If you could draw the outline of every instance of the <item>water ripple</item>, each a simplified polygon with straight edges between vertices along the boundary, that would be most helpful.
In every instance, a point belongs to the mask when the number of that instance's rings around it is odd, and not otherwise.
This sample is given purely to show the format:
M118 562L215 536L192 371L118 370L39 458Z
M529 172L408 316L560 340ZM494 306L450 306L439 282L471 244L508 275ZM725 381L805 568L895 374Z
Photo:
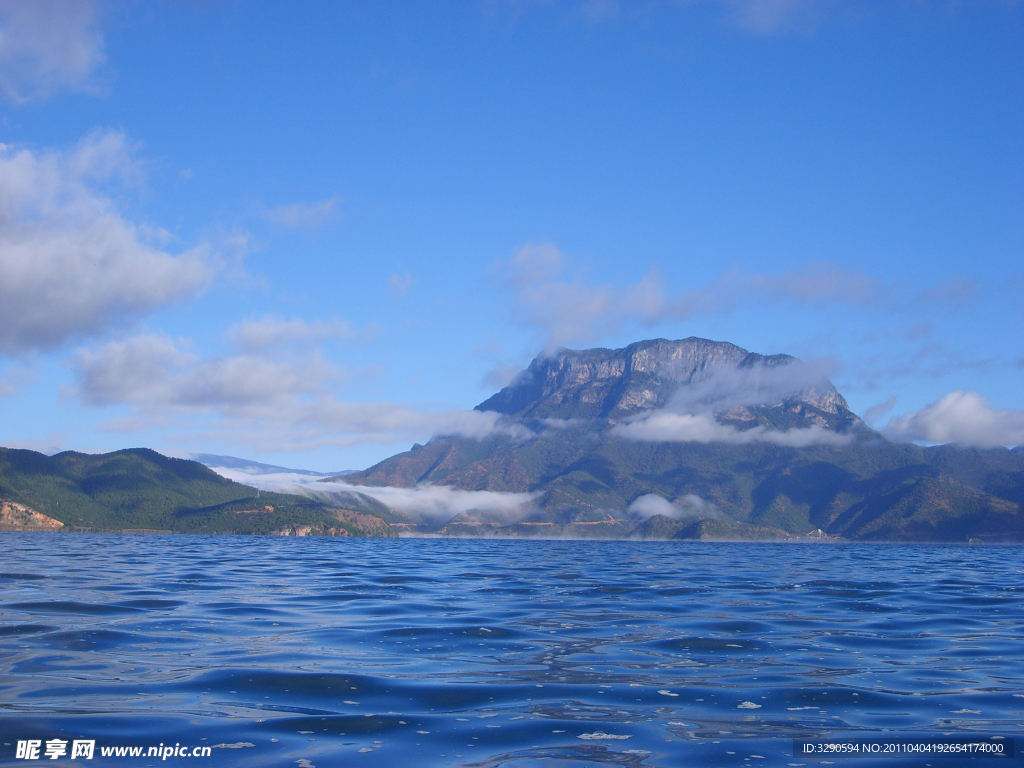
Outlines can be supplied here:
M218 747L194 765L503 766L769 766L793 763L790 739L825 736L1016 734L1024 709L1024 565L1021 547L723 544L675 542L542 542L463 540L363 540L180 536L4 534L5 553L16 571L0 573L0 751L0 764L15 764L12 745L17 738L95 738L102 744L204 744Z

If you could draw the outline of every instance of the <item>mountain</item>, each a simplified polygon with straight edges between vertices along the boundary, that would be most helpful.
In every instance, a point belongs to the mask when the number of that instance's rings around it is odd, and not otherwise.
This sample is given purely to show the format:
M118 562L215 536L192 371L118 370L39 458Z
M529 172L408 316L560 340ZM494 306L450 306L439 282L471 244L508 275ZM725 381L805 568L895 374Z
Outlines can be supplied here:
M210 468L226 468L239 470L254 476L272 474L295 474L316 477L335 477L353 473L355 470L344 470L333 472L318 472L310 470L288 468L271 465L231 456L202 453L191 456L193 460L197 461Z
M357 536L395 536L393 529L380 517L361 509L351 509L296 495L258 492L254 488L225 479L197 461L170 458L148 449L132 449L97 455L67 452L50 456L32 451L0 448L0 529L139 531Z
M471 509L442 524L421 521L416 529L452 535L549 536L660 538L834 538L881 541L1024 541L1024 453L1003 449L981 450L944 446L930 448L889 442L862 423L822 373L787 355L757 355L728 343L692 338L678 341L648 340L620 349L562 350L536 359L511 384L476 408L503 414L505 430L482 440L443 436L339 480L349 485L414 487L434 484L463 490L531 494L533 500L499 517Z
M794 357L779 354L767 356L749 352L733 344L692 337L678 341L660 339L637 342L622 349L559 350L552 355L538 357L511 384L475 408L480 411L492 411L525 419L603 419L621 420L637 413L670 405L672 398L688 391L714 405L716 384L735 389L737 384L753 383L752 395L771 394L782 385L781 396L765 402L732 403L719 414L720 420L746 430L758 425L783 429L814 424L842 431L862 423L850 410L846 401L826 378L802 368ZM807 381L797 384L802 373ZM798 375L776 375L791 372Z

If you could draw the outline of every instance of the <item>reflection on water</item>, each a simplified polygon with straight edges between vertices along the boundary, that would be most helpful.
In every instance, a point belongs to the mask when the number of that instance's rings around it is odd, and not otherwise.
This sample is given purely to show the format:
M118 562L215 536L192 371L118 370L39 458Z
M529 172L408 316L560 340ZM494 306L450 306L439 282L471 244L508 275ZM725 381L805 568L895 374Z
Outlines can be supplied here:
M295 539L285 538L2 533L0 572L0 764L14 764L17 739L89 738L101 745L209 744L212 758L188 758L189 765L345 766L719 766L794 765L792 737L967 734L1017 736L1024 711L1024 549L1017 547L731 544L652 542ZM92 765L127 765L97 753ZM879 761L842 759L842 766L880 765ZM885 764L924 766L924 759Z

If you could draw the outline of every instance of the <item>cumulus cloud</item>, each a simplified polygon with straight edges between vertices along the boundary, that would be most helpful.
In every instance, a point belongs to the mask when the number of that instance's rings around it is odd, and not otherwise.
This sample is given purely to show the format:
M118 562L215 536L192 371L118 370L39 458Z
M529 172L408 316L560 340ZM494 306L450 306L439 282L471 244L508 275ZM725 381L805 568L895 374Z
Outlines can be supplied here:
M336 195L323 201L312 203L292 203L279 206L264 213L264 217L273 225L286 229L316 229L330 220L336 214L335 207L338 199Z
M242 355L204 359L179 349L176 343L165 337L146 335L109 343L97 351L82 350L77 353L75 364L81 398L88 405L141 404L160 407L245 409L252 407L273 407L292 397L322 391L325 381L340 376L340 372L316 358L300 364L278 361L255 355Z
M68 152L40 151L0 144L0 298L0 352L17 353L54 347L72 338L93 335L126 320L140 316L200 291L212 277L213 269L202 248L174 256L154 244L166 234L131 223L119 214L111 198L100 190L103 185L132 183L141 173L124 134L99 131L88 136Z
M521 325L539 330L548 349L583 344L629 325L647 327L704 315L731 312L744 303L757 302L823 307L839 304L872 309L887 309L908 304L959 308L974 295L971 288L950 283L909 296L869 275L828 262L815 262L775 274L748 273L734 268L697 290L671 293L656 270L652 270L635 283L618 286L589 284L581 271L572 269L572 260L551 243L524 245L498 267L504 286L512 293L514 312Z
M240 483L257 486L263 490L308 495L330 502L345 503L353 497L367 496L380 502L393 511L405 513L416 519L440 525L463 513L475 511L481 518L508 523L526 516L533 510L533 503L540 494L481 491L469 491L438 485L421 485L412 488L352 485L340 482L328 482L311 476L294 473L268 473L255 477L241 469L222 467L211 467L219 474Z
M144 335L78 351L72 362L76 379L75 395L88 406L128 406L130 414L107 423L107 429L131 431L157 424L186 429L192 417L201 416L208 420L203 437L253 445L265 450L297 450L330 445L345 446L368 442L391 443L425 439L433 435L458 435L480 439L500 433L519 439L531 436L527 429L494 412L453 410L431 411L407 405L383 402L347 402L337 398L334 388L344 373L314 352L289 359L250 353L205 357L189 352L187 344L162 336Z
M1024 411L993 409L985 398L976 392L954 391L917 411L906 415L892 418L884 431L887 436L894 439L935 443L957 443L981 448L1024 444Z
M721 516L714 506L695 494L687 494L672 502L654 493L641 496L634 500L628 508L628 512L643 519L647 519L659 515L679 520L690 518L716 518Z
M262 318L245 321L231 328L227 334L228 339L241 350L254 351L285 345L320 343L327 341L338 341L353 342L365 340L377 332L377 327L373 326L358 330L353 328L347 321L336 319L309 322L301 318L285 319L273 316L266 316Z
M0 89L6 98L16 103L41 100L59 91L95 91L92 75L103 62L103 38L97 27L97 4L92 0L0 0Z

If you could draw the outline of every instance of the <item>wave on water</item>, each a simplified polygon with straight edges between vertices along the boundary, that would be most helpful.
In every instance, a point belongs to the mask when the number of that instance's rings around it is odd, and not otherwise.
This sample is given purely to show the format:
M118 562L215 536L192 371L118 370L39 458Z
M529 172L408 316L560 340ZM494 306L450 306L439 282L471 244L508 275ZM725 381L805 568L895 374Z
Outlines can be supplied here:
M8 565L0 575L0 765L24 765L14 754L18 741L92 739L99 746L207 745L211 756L187 759L194 766L471 766L479 768L542 766L773 766L794 764L793 738L968 735L1014 737L1024 712L1022 548L842 544L826 547L685 542L301 539L250 537L3 533ZM880 766L877 759L842 758L842 766ZM125 760L96 753L93 765L126 765ZM925 766L926 759L908 758L887 765Z

